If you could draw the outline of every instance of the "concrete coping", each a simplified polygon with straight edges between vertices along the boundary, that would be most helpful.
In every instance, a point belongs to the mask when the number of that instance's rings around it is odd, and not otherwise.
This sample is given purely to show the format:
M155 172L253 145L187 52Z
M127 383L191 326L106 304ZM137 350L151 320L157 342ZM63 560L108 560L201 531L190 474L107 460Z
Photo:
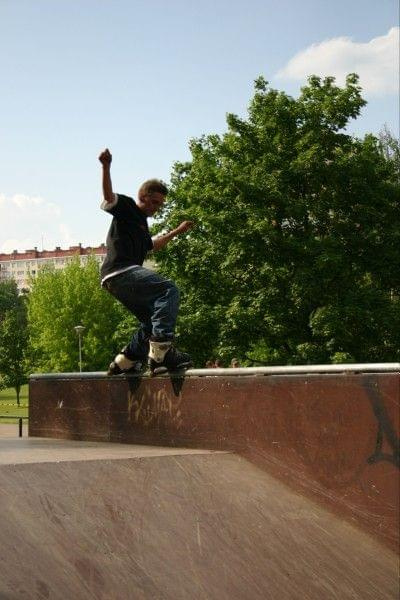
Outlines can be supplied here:
M223 368L190 369L185 372L172 374L174 377L202 377L206 376L210 377L227 376L256 376L314 374L321 374L340 373L344 374L365 373L400 373L400 362L393 363L370 363L348 364L307 365L285 366L255 367ZM30 380L45 379L99 379L116 380L127 377L122 375L112 377L108 377L106 372L67 372L65 373L35 373L30 375ZM149 373L142 373L137 375L129 375L129 378L134 377L141 377L150 378ZM170 377L171 375L165 374L160 377Z

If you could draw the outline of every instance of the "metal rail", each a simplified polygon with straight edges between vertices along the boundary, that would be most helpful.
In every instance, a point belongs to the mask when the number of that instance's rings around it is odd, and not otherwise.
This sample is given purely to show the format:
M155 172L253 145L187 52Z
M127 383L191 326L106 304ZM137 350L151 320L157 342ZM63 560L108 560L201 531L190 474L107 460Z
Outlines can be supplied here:
M391 372L395 373L400 372L400 362L392 363L370 363L348 364L307 365L285 366L255 367L226 368L189 369L184 373L185 377L224 376L256 376L314 374L326 374L383 373ZM30 375L30 380L43 379L116 379L126 376L122 375L109 378L105 372L71 372L69 373L35 373ZM137 375L128 375L131 377L150 377L149 373L141 373ZM182 376L182 373L176 373L175 376ZM165 374L164 377L169 377L169 374Z

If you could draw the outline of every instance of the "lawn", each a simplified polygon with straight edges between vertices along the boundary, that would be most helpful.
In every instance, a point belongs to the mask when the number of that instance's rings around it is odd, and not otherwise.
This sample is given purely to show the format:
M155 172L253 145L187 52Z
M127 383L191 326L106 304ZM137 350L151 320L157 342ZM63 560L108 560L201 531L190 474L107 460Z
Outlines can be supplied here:
M28 416L28 384L26 384L21 387L20 398L20 408L17 404L15 389L11 388L0 390L0 416L2 417L0 420L0 424L5 423L15 423L15 419L5 419L8 415L26 417Z

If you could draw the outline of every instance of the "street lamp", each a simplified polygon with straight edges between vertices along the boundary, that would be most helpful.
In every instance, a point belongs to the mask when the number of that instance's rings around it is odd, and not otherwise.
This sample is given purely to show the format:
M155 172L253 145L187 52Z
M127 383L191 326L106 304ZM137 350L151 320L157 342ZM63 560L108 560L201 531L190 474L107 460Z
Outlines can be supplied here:
M79 369L81 373L82 371L82 334L85 328L84 326L80 325L74 327L75 330L78 336L79 342Z

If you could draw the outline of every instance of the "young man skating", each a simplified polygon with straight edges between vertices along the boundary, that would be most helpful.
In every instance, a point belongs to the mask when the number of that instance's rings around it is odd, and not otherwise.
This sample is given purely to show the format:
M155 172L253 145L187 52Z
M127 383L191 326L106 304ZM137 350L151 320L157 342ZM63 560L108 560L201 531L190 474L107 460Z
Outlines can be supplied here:
M113 219L107 236L107 254L101 268L101 282L103 287L123 304L138 320L140 325L127 346L114 358L109 367L108 374L113 375L137 371L148 361L151 373L156 374L188 368L191 364L191 356L176 349L173 344L175 326L179 304L179 291L173 282L142 266L148 251L161 249L174 237L189 230L194 224L190 221L184 221L176 229L151 239L146 218L153 216L162 206L169 191L164 183L156 179L147 181L140 187L136 202L130 197L113 192L110 170L112 159L111 154L107 148L98 156L102 166L103 201L100 207L112 215Z

